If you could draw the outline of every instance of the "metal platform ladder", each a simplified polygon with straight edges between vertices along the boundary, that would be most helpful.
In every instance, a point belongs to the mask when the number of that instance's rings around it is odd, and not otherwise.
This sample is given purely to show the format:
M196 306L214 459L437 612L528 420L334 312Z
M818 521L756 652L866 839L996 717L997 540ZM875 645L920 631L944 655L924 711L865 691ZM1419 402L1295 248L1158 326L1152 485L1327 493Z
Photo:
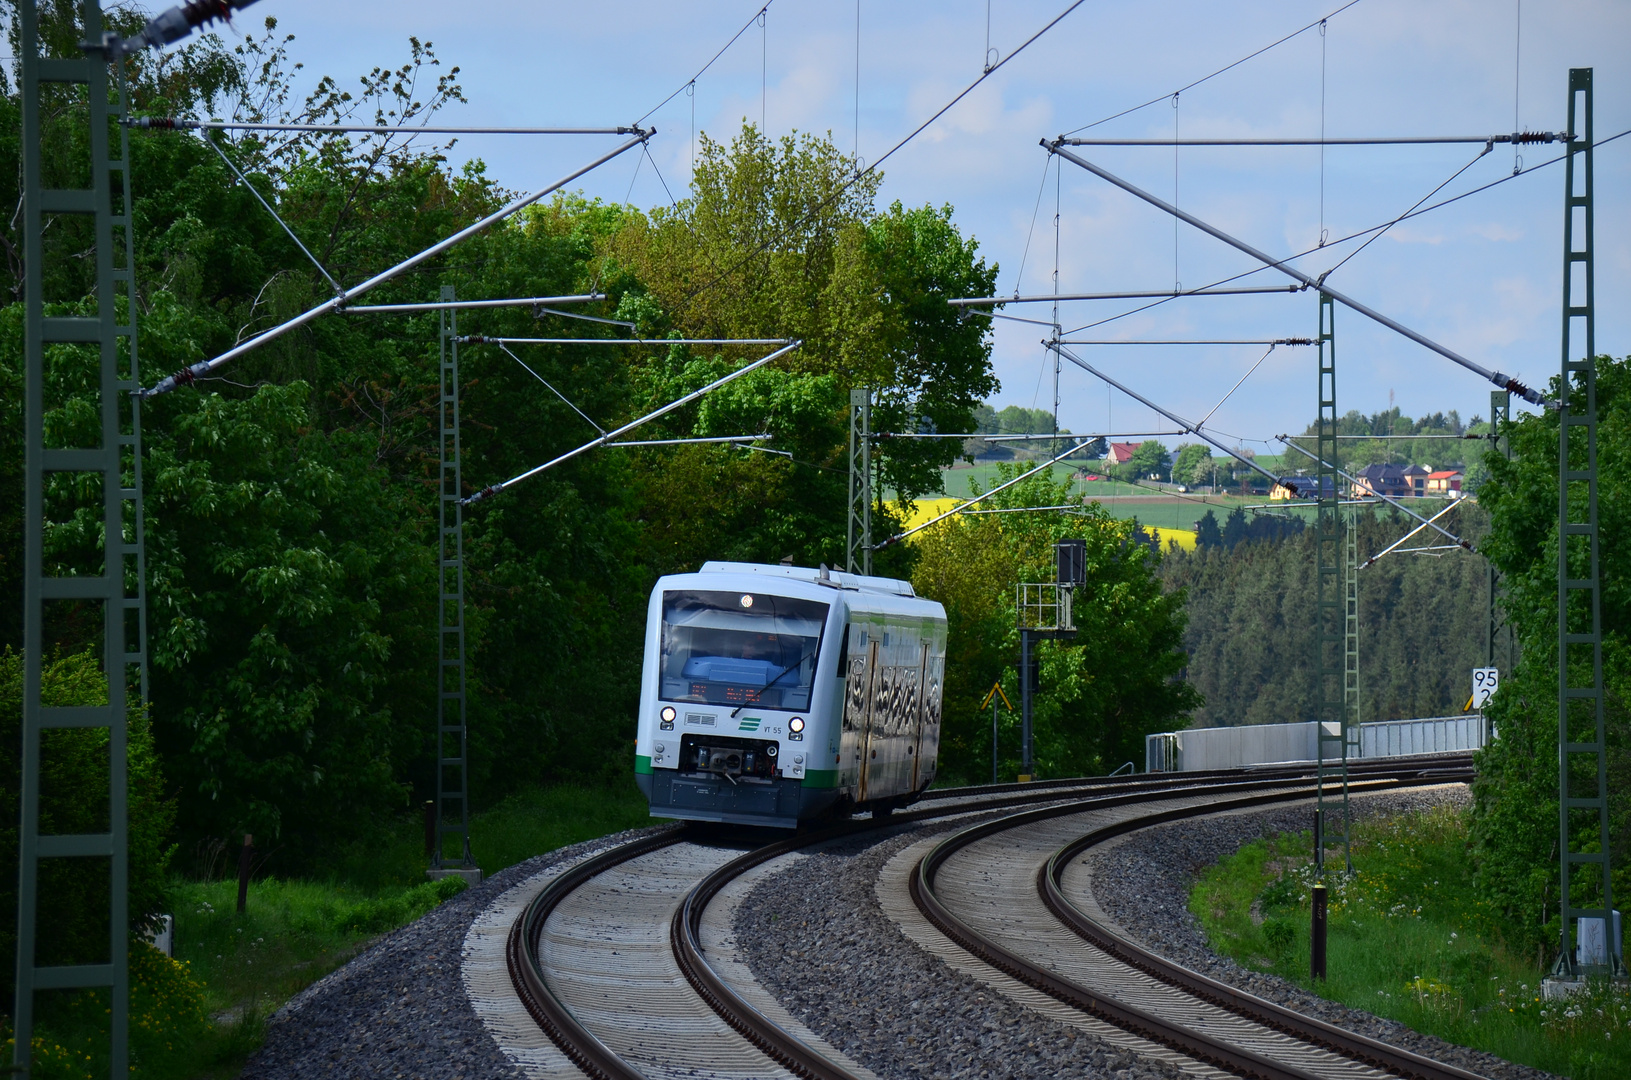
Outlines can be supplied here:
M436 745L436 790L434 846L430 873L433 877L455 872L480 877L469 844L469 806L464 583L460 418L458 392L457 308L440 311L440 382L438 427L439 461L438 715ZM450 835L458 836L458 866L454 870L445 839ZM442 286L440 301L451 302L456 299L454 287Z
M1319 295L1317 456L1315 541L1316 545L1316 608L1315 615L1318 807L1323 833L1315 853L1317 869L1323 873L1326 847L1340 846L1346 870L1352 871L1349 837L1348 756L1357 753L1358 726L1357 571L1355 527L1345 527L1340 498L1337 449L1337 423L1333 299L1323 292Z
M1612 890L1603 679L1597 485L1597 420L1595 396L1593 142L1592 69L1570 69L1566 163L1561 374L1559 390L1558 713L1559 782L1560 946L1552 977L1571 981L1590 974L1626 975L1612 921ZM1605 955L1593 962L1583 961L1571 943L1571 931L1580 919L1603 919ZM1578 850L1587 835L1598 843L1596 852ZM1580 892L1597 901L1589 906L1575 904Z
M119 123L127 111L121 77L118 106L109 106L109 68L99 3L82 3L79 56L42 57L36 0L21 0L17 8L21 68L25 338L25 447L24 678L13 1072L28 1073L37 991L101 989L108 995L110 1075L128 1073L128 927L127 706L132 683L146 696L144 553L142 540L141 457L128 135ZM66 729L106 729L109 760L106 831L72 835L41 835L41 757L52 750L46 733ZM39 873L42 859L95 859L108 866L107 957L62 957L40 934ZM45 605L66 603L101 607L100 654L106 679L106 704L48 707L42 701L42 658L55 642L46 641ZM68 361L76 349L97 354L96 404L100 430L92 445L47 445L46 350L63 350ZM47 304L79 302L80 296L45 296L46 218L69 215L94 219L94 316L46 315ZM100 569L48 564L45 543L48 488L58 518L73 512L75 474L82 488L97 487L103 527ZM49 144L59 152L78 143L53 115L73 115L77 104L61 109L81 86L89 122L86 160L65 166L60 155L48 167L42 150ZM88 176L89 188L49 186L66 176Z
M870 388L851 389L848 451L849 475L847 527L846 568L849 573L870 575L872 571L871 518L871 471Z

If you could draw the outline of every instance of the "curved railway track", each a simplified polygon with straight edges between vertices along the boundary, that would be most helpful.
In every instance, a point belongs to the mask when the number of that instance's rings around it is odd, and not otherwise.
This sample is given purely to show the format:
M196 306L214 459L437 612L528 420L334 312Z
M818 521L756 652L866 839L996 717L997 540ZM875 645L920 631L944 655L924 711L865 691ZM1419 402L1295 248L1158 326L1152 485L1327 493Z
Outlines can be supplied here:
M608 850L562 872L538 893L509 927L504 959L517 997L541 1030L586 1076L632 1080L679 1073L724 1077L800 1076L820 1080L865 1080L872 1075L805 1029L766 996L736 984L707 959L704 924L711 902L758 867L829 841L892 826L977 815L983 819L943 841L920 862L909 879L913 900L939 931L980 960L1088 1014L1210 1069L1267 1080L1327 1080L1394 1075L1419 1080L1472 1080L1473 1074L1334 1028L1172 964L1118 935L1074 894L1071 869L1086 850L1127 831L1192 815L1307 798L1315 792L1307 768L1292 767L942 790L910 812L816 829L757 846L676 826ZM982 845L1007 849L1006 863L1023 863L1026 935L1040 917L1072 943L1064 953L1077 967L1091 956L1092 979L1001 935L1001 922L1014 914L1007 906L994 921L960 906L958 868L978 865ZM1380 790L1470 779L1470 760L1462 756L1380 762L1356 768L1356 789ZM1083 830L1072 821L1113 810L1115 820Z

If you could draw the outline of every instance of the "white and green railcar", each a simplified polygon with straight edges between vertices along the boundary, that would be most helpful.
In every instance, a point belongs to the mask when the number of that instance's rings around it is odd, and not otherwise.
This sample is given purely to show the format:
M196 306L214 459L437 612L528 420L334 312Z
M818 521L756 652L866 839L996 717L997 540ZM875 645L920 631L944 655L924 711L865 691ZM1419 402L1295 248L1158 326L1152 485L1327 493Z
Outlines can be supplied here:
M886 812L915 800L934 779L940 731L946 639L946 616L940 604L917 597L906 581L781 565L709 562L697 573L660 578L649 602L636 754L636 777L654 816L794 828L801 820L858 809Z

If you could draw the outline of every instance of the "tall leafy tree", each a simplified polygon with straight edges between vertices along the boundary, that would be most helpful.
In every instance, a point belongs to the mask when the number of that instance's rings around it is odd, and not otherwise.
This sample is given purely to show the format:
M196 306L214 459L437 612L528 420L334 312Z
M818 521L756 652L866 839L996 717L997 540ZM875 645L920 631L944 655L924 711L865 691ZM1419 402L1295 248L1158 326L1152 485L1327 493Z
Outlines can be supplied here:
M1040 775L1089 775L1107 772L1129 760L1142 762L1144 735L1186 725L1188 714L1203 703L1199 694L1180 678L1183 666L1184 593L1164 591L1155 571L1161 553L1142 539L1136 523L1114 519L1092 503L1083 513L1038 512L953 517L920 535L913 585L919 593L946 605L950 625L941 752L944 772L973 781L990 774L992 717L978 705L994 681L1003 685L1011 701L1018 706L1018 637L1015 585L1054 580L1054 543L1067 538L1086 539L1087 585L1076 594L1076 639L1040 643L1041 690L1033 707L1036 761ZM993 509L1059 505L1069 497L1069 481L1053 481L1039 474L991 497ZM1018 716L999 714L1001 771L1007 777L1019 771ZM1018 475L1018 466L998 465L1001 480Z
M1479 500L1491 514L1491 533L1483 546L1502 573L1504 609L1521 645L1521 658L1487 708L1500 736L1479 755L1474 807L1473 845L1478 862L1477 879L1487 899L1504 913L1515 943L1534 949L1538 963L1548 963L1559 938L1558 818L1557 597L1558 416L1547 410L1517 418L1511 436L1512 460L1490 453L1485 460L1490 476L1479 489ZM1627 752L1627 722L1631 717L1631 460L1631 359L1597 357L1599 559L1601 616L1610 749L1608 768L1616 900L1631 883L1631 756ZM1597 824L1582 814L1573 833L1575 851L1597 850ZM1571 785L1586 793L1595 789L1595 763L1579 754ZM1584 866L1570 889L1587 903L1597 892ZM1575 685L1590 685L1586 653L1580 649L1571 678ZM1571 573L1584 573L1584 552L1572 552Z
M994 388L986 326L959 319L945 299L992 289L996 273L951 221L951 208L873 207L879 174L856 178L853 165L829 140L798 134L771 141L749 124L727 145L704 138L690 198L632 221L607 244L608 257L639 281L645 295L624 300L654 331L680 330L688 337L796 338L804 343L786 362L747 377L715 394L694 412L694 431L714 435L771 432L784 460L746 467L735 451L701 450L682 455L682 468L645 477L644 500L673 507L706 492L746 489L750 500L715 499L707 506L714 524L693 535L710 546L723 537L736 557L837 563L843 560L847 417L850 388L874 389L873 428L882 431L972 433L974 408ZM963 452L959 439L886 441L876 454L880 533L887 521L880 494L889 487L908 499L939 489L938 470ZM715 377L750 354L739 350L705 360L677 351L642 375L663 394ZM677 539L672 552L681 565L694 564L705 546ZM676 429L693 421L676 416Z

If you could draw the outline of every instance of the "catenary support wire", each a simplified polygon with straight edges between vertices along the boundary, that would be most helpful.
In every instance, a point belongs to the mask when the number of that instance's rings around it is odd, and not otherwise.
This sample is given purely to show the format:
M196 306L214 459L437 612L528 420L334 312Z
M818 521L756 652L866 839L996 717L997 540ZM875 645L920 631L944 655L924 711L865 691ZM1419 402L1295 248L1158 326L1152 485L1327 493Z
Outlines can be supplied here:
M606 431L573 402L540 375L531 367L506 346L500 343L498 347L519 365L553 393L582 418L604 436Z
M1324 285L1309 275L1271 256L1143 190L1053 143L1044 140L1042 145L1054 153L1135 196L1253 257L1312 288L1320 288L1334 300L1406 337L1487 379L1498 387L1512 392L1537 405L1547 405L1547 399L1538 391L1524 385L1514 378L1491 370L1434 341L1360 302Z
M874 546L874 550L882 550L946 518L962 512L995 494L1057 463L1069 455L1078 451L1086 440L1077 436L1065 436L1073 441L1073 445L1054 457L1019 475L921 524L890 537Z
M1431 527L1456 544L1470 551L1474 550L1471 544L1418 514L1388 495L1373 490L1373 494L1384 502L1418 522ZM1285 445L1312 460L1318 465L1327 465L1318 455L1297 445L1285 434L1275 437ZM1340 469L1334 469L1335 474L1357 488L1359 483L1352 475Z
M447 301L377 305L346 306L339 310L348 315L367 314L405 314L431 311L484 309L532 306L599 301L606 299L605 294L598 293L572 295L485 300ZM575 318L593 318L564 312L549 312Z
M336 294L344 293L344 289L326 269L293 230L267 201L226 153L212 140L205 136L202 141L212 149L222 161L279 225L319 272L328 282Z
M459 339L466 344L543 344L566 345L614 345L656 347L665 347L675 345L747 345L756 346L788 344L791 339L734 339L730 338L664 339L581 338L524 338L469 335Z
M1451 500L1447 506L1433 515L1426 523L1418 524L1392 544L1370 557L1361 565L1360 569L1367 568L1389 553L1400 549L1402 545L1460 504L1461 500ZM1462 545L1444 545L1449 548L1460 549Z
M197 378L325 314L336 310L351 300L396 277L505 219L634 147L642 144L654 132L643 131L613 150L545 187L515 200L464 229L359 284L295 317L265 331L212 359L196 363L167 377L142 394L148 398L191 383Z
M467 506L492 497L517 484L596 447L606 444L615 438L687 404L797 349L801 343L795 340L779 349L719 379L617 429L507 480L487 487L462 501Z
M492 134L515 135L620 135L639 134L643 129L636 127L482 127L414 125L348 125L206 121L177 117L142 117L123 121L129 127L152 130L233 130L333 134Z
M1172 290L1086 293L1000 297L978 297L949 299L946 303L955 307L975 307L1016 303L1029 303L1157 298L1166 299L1195 296L1225 296L1263 294L1286 294L1301 291L1302 286L1293 284L1282 286L1258 286L1227 288L1203 288L1176 291Z

